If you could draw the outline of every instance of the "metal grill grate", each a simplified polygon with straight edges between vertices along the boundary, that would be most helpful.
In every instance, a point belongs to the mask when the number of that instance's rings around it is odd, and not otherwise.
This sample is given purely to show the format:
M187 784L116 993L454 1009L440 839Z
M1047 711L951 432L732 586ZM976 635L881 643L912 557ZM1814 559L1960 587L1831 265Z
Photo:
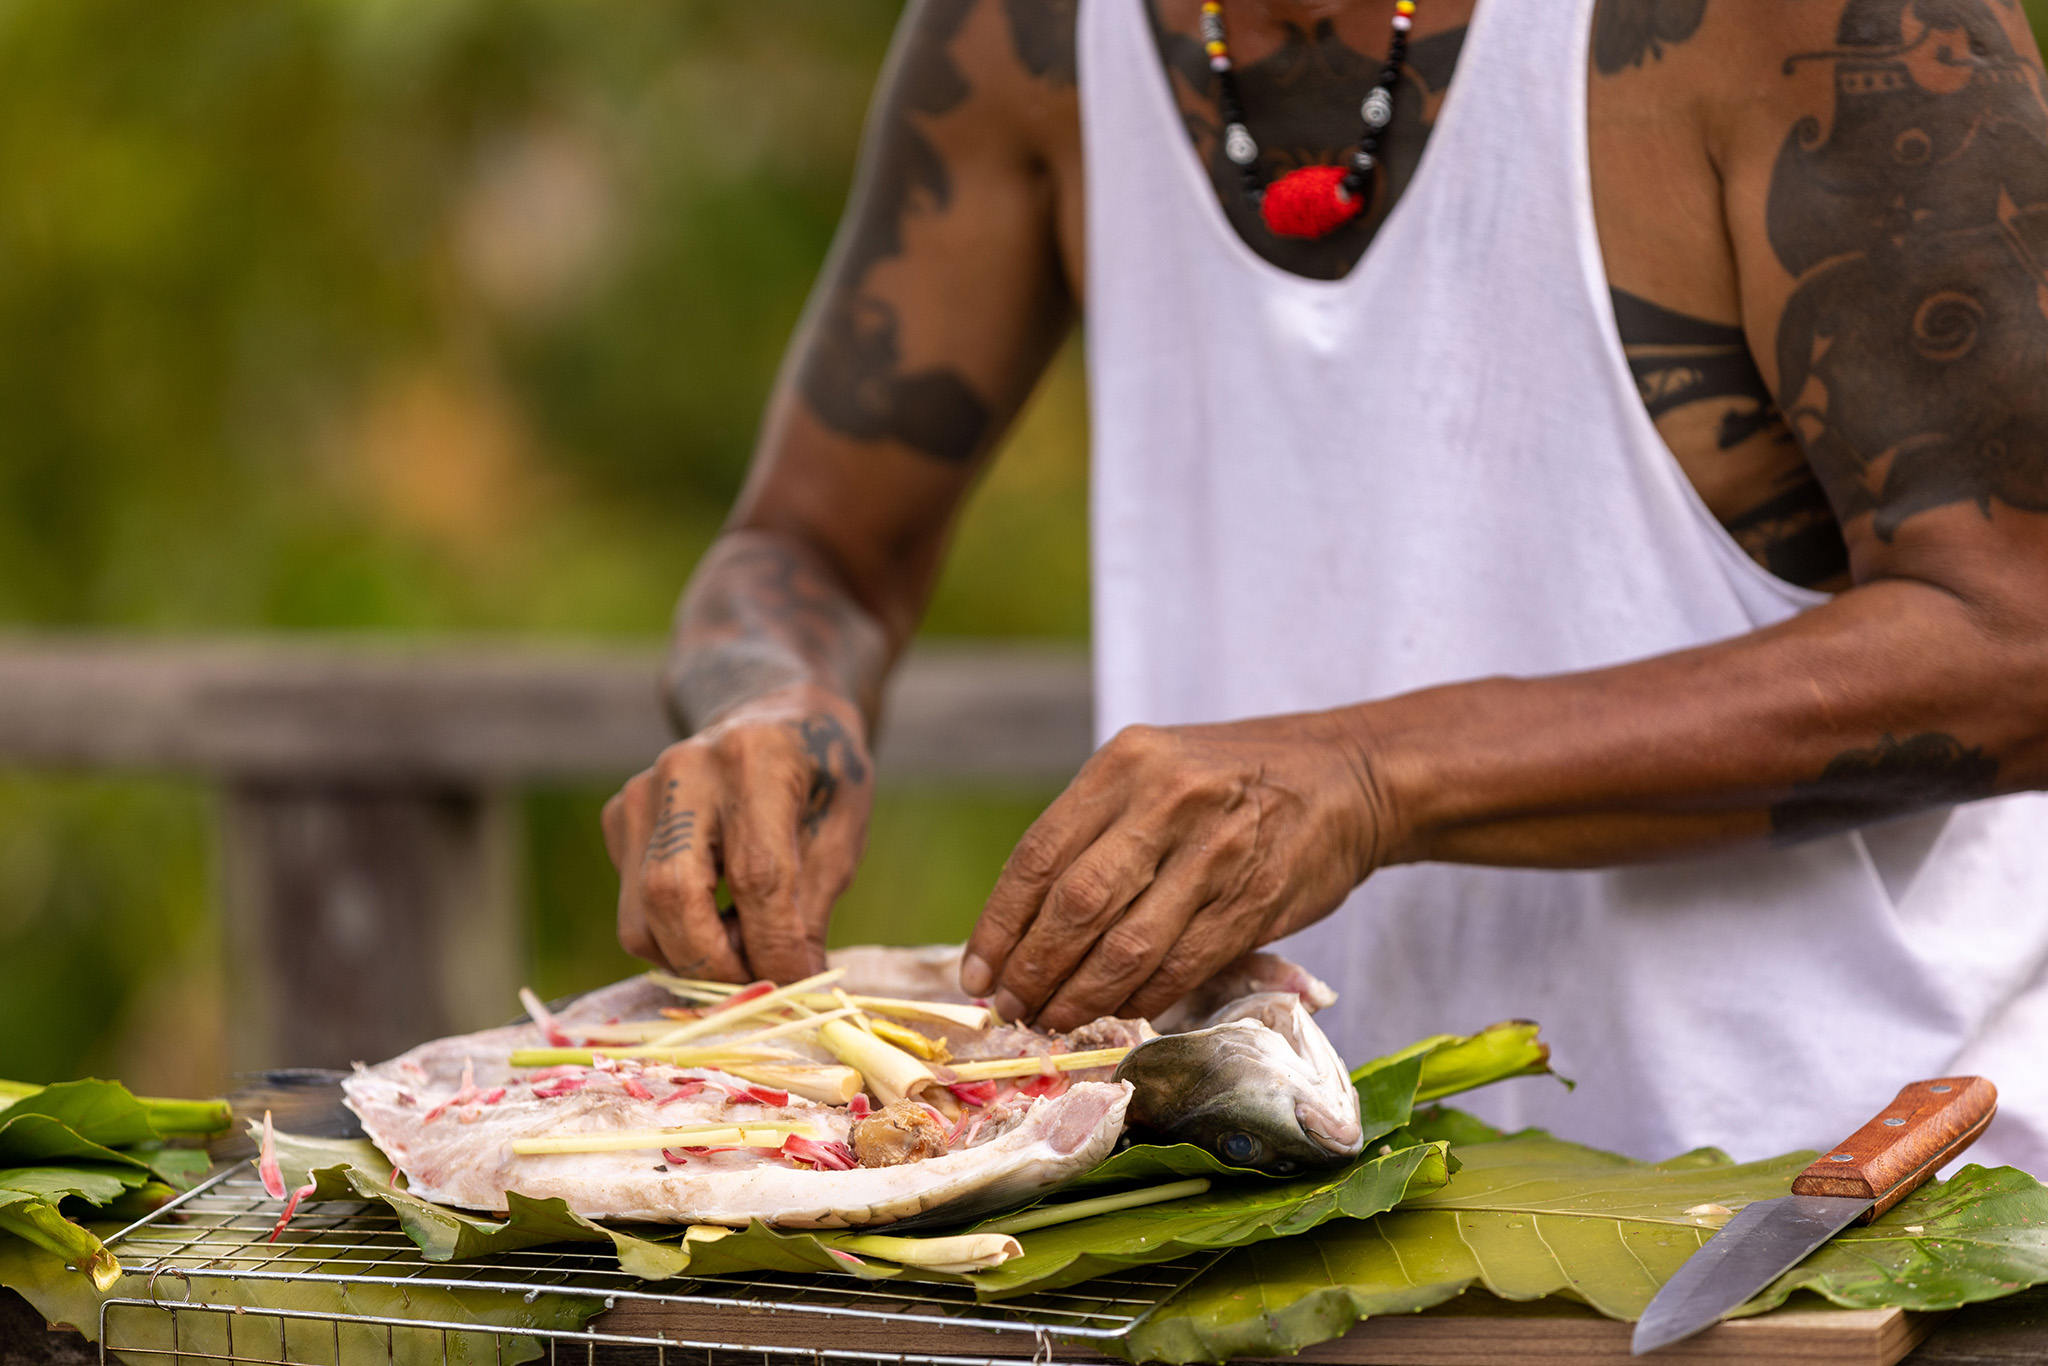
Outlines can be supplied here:
M1213 1256L1148 1267L994 1305L977 1304L968 1286L867 1281L830 1272L704 1277L649 1283L622 1271L610 1251L557 1245L468 1260L428 1262L380 1202L308 1202L277 1242L268 1241L282 1205L268 1196L248 1164L237 1164L106 1241L144 1292L106 1299L100 1318L100 1348L138 1366L356 1366L357 1362L503 1364L539 1356L553 1363L735 1366L793 1358L822 1362L898 1361L943 1366L1052 1360L1055 1339L1085 1346L1120 1337L1213 1261ZM524 1323L482 1323L470 1317L481 1295L499 1316L533 1305L545 1295L553 1306L575 1301L571 1322L603 1310L633 1327L554 1327L537 1312ZM293 1306L284 1285L329 1288L335 1307L312 1310ZM915 1348L964 1340L968 1353Z

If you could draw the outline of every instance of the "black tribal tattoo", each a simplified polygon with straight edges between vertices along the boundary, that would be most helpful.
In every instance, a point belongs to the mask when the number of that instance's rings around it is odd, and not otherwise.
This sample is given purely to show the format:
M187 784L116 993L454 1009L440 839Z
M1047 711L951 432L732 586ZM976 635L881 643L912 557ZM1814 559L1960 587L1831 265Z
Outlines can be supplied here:
M1078 0L1002 0L1015 48L1020 61L1031 74L1056 88L1074 86L1077 78L1075 32Z
M1382 152L1382 180L1371 210L1319 240L1274 238L1244 192L1242 172L1223 154L1217 83L1198 33L1169 28L1159 13L1159 0L1147 0L1155 38L1175 83L1185 125L1235 232L1260 256L1291 273L1318 279L1342 278L1355 266L1415 174L1431 131L1437 101L1449 86L1467 31L1461 27L1413 41ZM1381 71L1384 53L1362 53L1340 39L1331 20L1318 20L1310 31L1288 26L1281 48L1270 56L1236 67L1249 127L1260 150L1257 169L1266 182L1307 164L1334 164L1348 155L1360 136L1359 100Z
M1872 824L1922 809L1982 798L1992 794L1999 764L1977 747L1966 748L1951 734L1927 733L1901 741L1888 735L1872 748L1847 751L1833 759L1817 780L1796 786L1791 797L1771 808L1772 833L1781 842L1791 842Z
M1599 0L1595 9L1592 53L1596 69L1603 75L1615 75L1628 68L1643 66L1647 60L1662 60L1665 46L1677 46L1694 36L1703 21L1707 0Z
M1720 452L1732 452L1754 441L1784 443L1785 473L1762 502L1734 516L1724 515L1724 527L1752 558L1781 578L1812 588L1838 582L1850 572L1847 547L1823 488L1799 452L1754 360L1742 328L1677 313L1621 289L1611 290L1619 335L1642 399L1654 422L1699 406L1715 424L1715 444Z
M1917 513L1962 502L2048 513L2048 201L2048 91L2034 54L2017 51L1988 0L1851 0L1842 14L1834 48L1792 58L1786 68L1825 62L1834 77L1831 118L1802 120L1781 148L1769 194L1767 223L1772 248L1796 283L1778 331L1779 400L1844 521L1867 513L1884 541Z
M675 808L678 780L669 780L662 807L647 848L647 857L653 861L663 861L690 851L694 846L696 814L694 810L679 810Z
M878 263L902 254L904 221L916 213L943 213L952 200L952 178L946 163L918 122L953 110L968 98L971 88L947 49L975 6L975 0L923 0L891 84L891 105L879 111L858 194L860 203L850 219L799 370L798 387L814 413L828 428L861 441L895 440L927 456L955 464L977 455L993 421L990 408L957 370L944 365L903 373L899 313L894 305L867 290L868 277Z
M796 725L813 763L813 775L802 820L807 833L815 834L830 812L843 783L857 786L867 780L868 771L852 738L835 718L828 716L807 717Z
M683 606L681 636L666 679L665 695L672 722L680 734L694 734L735 705L801 682L820 682L873 710L889 654L885 634L816 556L772 535L741 533L726 538L698 572Z

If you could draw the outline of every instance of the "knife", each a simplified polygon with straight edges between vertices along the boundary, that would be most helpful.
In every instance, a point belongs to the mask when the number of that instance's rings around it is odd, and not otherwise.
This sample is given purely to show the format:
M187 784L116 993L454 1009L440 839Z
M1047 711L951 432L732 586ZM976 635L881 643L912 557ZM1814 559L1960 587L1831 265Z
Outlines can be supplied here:
M1814 1162L1792 1183L1790 1196L1750 1203L1683 1264L1654 1297L1633 1332L1632 1351L1637 1355L1668 1345L1714 1324L1854 1221L1868 1222L1885 1213L1982 1134L1996 1110L1996 1088L1981 1076L1953 1076L1911 1083L1881 1112L1841 1144Z

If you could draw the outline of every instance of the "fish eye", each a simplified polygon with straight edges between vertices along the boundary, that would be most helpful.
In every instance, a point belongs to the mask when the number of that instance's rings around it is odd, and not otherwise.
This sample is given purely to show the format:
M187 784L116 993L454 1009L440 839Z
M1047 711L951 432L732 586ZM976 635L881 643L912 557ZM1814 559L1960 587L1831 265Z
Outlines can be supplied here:
M1233 1131L1222 1136L1218 1142L1219 1155L1226 1161L1236 1165L1248 1165L1258 1160L1263 1154L1264 1146L1254 1135L1241 1131Z

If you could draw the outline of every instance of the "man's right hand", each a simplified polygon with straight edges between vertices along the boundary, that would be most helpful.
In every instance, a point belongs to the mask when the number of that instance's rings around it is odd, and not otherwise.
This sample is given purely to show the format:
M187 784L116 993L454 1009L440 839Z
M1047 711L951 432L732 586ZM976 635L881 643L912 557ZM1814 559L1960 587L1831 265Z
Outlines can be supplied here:
M787 982L823 969L826 928L833 903L849 884L864 847L874 788L862 717L854 704L824 688L804 683L738 705L699 733L666 749L651 768L631 778L603 809L607 848L620 875L619 938L628 951L682 976L733 981L763 978ZM721 876L731 891L734 908L722 914L717 895Z

